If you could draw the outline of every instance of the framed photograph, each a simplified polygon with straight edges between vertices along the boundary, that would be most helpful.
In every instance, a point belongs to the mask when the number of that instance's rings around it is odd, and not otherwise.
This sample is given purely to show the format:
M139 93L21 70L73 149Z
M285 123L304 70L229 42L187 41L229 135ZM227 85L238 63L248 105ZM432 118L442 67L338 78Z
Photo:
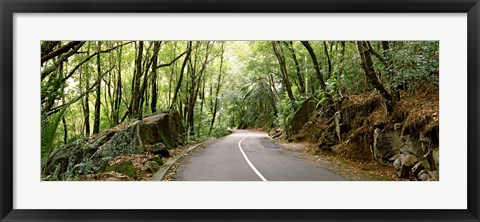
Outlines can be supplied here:
M479 82L479 20L480 6L478 0L371 1L367 0L313 1L191 1L58 1L0 0L1 16L1 120L0 221L319 221L479 221L478 108Z

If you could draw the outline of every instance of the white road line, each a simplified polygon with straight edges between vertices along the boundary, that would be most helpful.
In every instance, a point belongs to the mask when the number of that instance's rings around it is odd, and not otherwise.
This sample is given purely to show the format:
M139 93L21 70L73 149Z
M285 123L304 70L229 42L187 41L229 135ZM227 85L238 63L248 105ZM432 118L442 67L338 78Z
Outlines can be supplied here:
M257 175L258 176L259 176L262 181L268 181L263 176L255 167L251 162L243 150L241 146L241 142L247 137L251 135L250 131L249 134L241 139L238 143L238 146L246 161L253 170Z

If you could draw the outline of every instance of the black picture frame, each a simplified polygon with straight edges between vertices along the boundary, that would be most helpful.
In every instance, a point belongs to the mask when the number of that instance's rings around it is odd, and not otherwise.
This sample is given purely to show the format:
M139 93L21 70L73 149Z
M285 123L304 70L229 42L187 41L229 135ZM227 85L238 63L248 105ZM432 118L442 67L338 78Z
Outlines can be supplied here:
M102 0L98 1L86 0L0 0L1 20L1 32L0 89L1 124L0 145L0 221L158 221L325 221L480 221L479 210L479 135L479 77L479 24L480 5L478 0L339 0L335 1L327 0L229 0L144 0L140 1L130 0ZM468 209L464 210L31 210L13 209L13 127L13 119L15 112L13 105L13 13L82 13L170 13L174 12L207 13L305 13L309 12L326 13L467 13L468 27L468 162Z

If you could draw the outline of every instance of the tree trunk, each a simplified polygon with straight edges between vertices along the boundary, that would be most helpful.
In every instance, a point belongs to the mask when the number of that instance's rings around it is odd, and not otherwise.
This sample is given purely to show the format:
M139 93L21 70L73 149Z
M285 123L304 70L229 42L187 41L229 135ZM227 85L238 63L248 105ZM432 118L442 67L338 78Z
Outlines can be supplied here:
M65 115L62 115L62 121L64 133L64 137L63 138L64 144L67 144L68 138L68 132L67 125L65 117ZM62 99L62 104L66 104L65 101L65 87L62 87L62 96L61 101ZM62 63L59 68L59 76L63 77L63 63Z
M341 51L341 58L339 64L340 67L339 70L338 76L341 76L343 72L344 68L344 64L342 63L344 63L345 53L345 41L341 41L342 50Z
M212 131L216 116L217 112L218 102L218 95L220 90L222 79L222 74L223 70L222 69L223 65L224 53L225 48L224 44L225 44L223 41L222 46L221 57L219 71L219 75L218 75L216 87L215 92L215 101L213 107L212 119L211 121L208 135L211 135L211 131Z
M161 42L155 42L154 49L156 52L153 56L152 71L152 78L151 85L152 83L151 96L151 109L152 113L156 113L157 111L156 107L157 105L157 94L158 96L157 87L157 69L158 55L158 51L160 48Z
M387 77L386 78L388 82L391 82L395 75L392 68L391 61L388 57L389 44L388 41L383 41L381 42L383 51L383 56L374 50L374 49L370 43L371 42L366 42L366 44L368 51L376 57L383 65L387 73ZM400 99L400 94L397 88L397 86L391 86L390 88L389 86L392 95L394 95L394 99L397 101L401 100Z
M328 69L328 73L327 74L328 78L330 78L332 73L332 65L330 57L328 50L327 42L325 41L323 41L324 49L325 54L327 58Z
M183 79L184 70L190 58L190 56L192 48L192 41L189 41L187 48L187 54L182 65L178 82L177 83L175 89L174 94L170 108L171 110L174 107L177 99L179 90L180 90Z
M65 116L62 116L62 122L64 131L64 135L63 138L64 144L67 144L68 140L68 134L67 125L66 121Z
M121 73L122 55L122 50L121 46L118 52L118 70L117 68L118 76L116 86L115 94L114 113L114 122L116 126L119 123L120 107L120 106L122 98L122 77Z
M273 74L269 72L267 75L268 75L268 79L270 83L270 85L274 93L277 97L278 98L280 99L281 98L279 93L275 85L275 81L274 76Z
M90 113L89 106L89 94L86 94L85 97L84 113L84 117L85 133L86 137L89 137L90 135L90 120L89 111ZM89 80L90 82L90 75L88 74L85 78L86 85L86 89L89 89L90 87ZM87 55L89 53L90 49L90 43L88 43L87 51ZM89 73L88 72L84 72L87 73ZM85 69L83 70L85 71Z
M310 56L313 63L317 78L318 78L320 86L323 89L325 89L325 82L324 82L322 73L321 73L319 65L315 54L312 47L311 46L308 41L301 41L301 42L307 50Z
M109 129L117 124L113 124L114 106L115 100L114 96L114 92L112 94L112 89L114 90L115 88L115 81L114 83L115 77L115 72L108 72L108 76L106 85L105 86L105 91L108 93L105 93L105 103L109 104L108 109L109 107L108 121L109 119ZM113 70L115 66L115 59L112 54L110 57L109 55L109 66L113 68L110 69ZM108 94L108 98L107 100L107 96Z
M85 133L85 136L88 137L90 136L90 125L89 118L90 120L89 113L89 97L88 93L85 97L84 114ZM89 88L89 84L87 81L87 89Z
M369 80L380 93L384 99L386 103L387 108L387 112L390 114L393 110L394 101L392 96L385 88L378 78L374 68L370 53L367 47L368 47L368 42L360 41L356 42L359 53L362 60L362 67L366 75Z
M147 98L148 98L145 94L148 87L148 72L153 62L157 60L159 51L160 50L161 42L154 42L152 58L148 61L144 70L145 70L143 81L140 92L140 99L139 103L138 112L139 119L143 118L143 105L146 97ZM156 74L156 66L155 68L154 66L152 72L154 69Z
M295 99L293 93L291 89L291 85L289 80L288 73L286 68L285 59L282 53L281 52L281 46L279 46L276 42L272 41L272 47L275 55L279 64L281 74L288 96L292 102L292 104L295 104Z
M290 42L284 42L286 46L289 51L294 62L297 76L298 80L299 91L303 94L307 93L306 92L305 89L305 82L304 84L303 76L301 72L299 63L294 49L292 41L288 41Z
M198 73L197 75L196 70L196 62L194 68L191 73L191 79L192 81L189 100L188 111L187 122L190 128L190 133L193 135L195 131L194 122L194 117L195 113L194 110L200 87L204 74L205 70L206 69L210 52L209 50L210 48L210 42L208 41L207 40L206 45L205 58L202 64Z
M203 78L201 82L202 82L202 91L200 93L201 104L200 105L200 111L199 115L202 116L204 115L203 111L205 103L205 92L206 78ZM198 127L197 130L197 134L200 135L201 135L202 131L201 133L201 127Z
M385 53L389 50L390 46L389 48L389 42L387 41L381 41L382 47L385 54L387 54Z
M142 61L143 49L144 45L143 41L139 41L139 45L137 55L137 57L135 61L135 71L134 75L132 91L132 105L130 110L130 118L138 118L139 116L138 114L140 102L140 84L141 78L143 74L142 69Z
M167 107L170 107L172 103L171 102L172 84L173 78L173 74L176 67L176 62L174 66L173 64L170 68L169 82L168 87L168 95L167 99L168 99ZM174 41L173 56L174 57L175 57L177 44Z
M96 92L96 97L94 115L94 123L93 134L95 134L99 133L100 119L101 91L101 84L102 83L98 84ZM101 62L100 53L98 53L97 56L97 73L98 77L96 78L101 78ZM101 41L98 41L97 49L97 53L101 51Z

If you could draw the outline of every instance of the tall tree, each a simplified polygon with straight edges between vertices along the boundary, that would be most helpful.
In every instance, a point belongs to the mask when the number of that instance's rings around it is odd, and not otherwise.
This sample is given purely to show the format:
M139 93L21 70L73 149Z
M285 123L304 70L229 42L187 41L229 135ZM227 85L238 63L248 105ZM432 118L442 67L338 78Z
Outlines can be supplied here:
M62 115L62 121L61 119L63 126L64 134L63 139L63 143L66 144L68 140L68 129L66 120L64 115ZM65 85L63 85L62 90L62 94L61 98L62 104L66 104L65 99ZM62 76L63 76L63 62L59 67L59 75Z
M174 76L174 72L177 66L176 63L170 67L169 79L168 84L168 88L167 107L170 107L171 105L171 101L172 97L171 96L172 92L172 88ZM173 44L173 56L171 57L175 57L175 55L177 47L177 43L175 41Z
M116 82L114 94L115 94L114 99L113 118L113 122L116 126L119 122L120 111L120 107L122 99L122 51L122 47L120 47L117 53L117 57L118 61L117 66L117 82Z
M327 79L331 77L332 71L332 63L330 57L328 48L327 43L327 41L323 41L324 51L325 54L327 59L328 71L327 75L328 77Z
M313 49L308 41L301 41L301 42L307 50L311 58L312 62L314 66L315 72L321 88L324 89L325 89L325 83L323 79L323 76L320 70L320 66L319 65L315 54Z
M201 83L204 75L204 73L208 63L210 62L209 58L210 54L211 44L208 40L206 43L205 50L204 61L201 63L200 70L196 71L196 61L194 64L190 73L190 88L187 102L186 106L187 122L189 126L189 130L192 135L194 134L195 130L194 124L195 106L199 92ZM200 54L195 52L195 58Z
M83 107L84 113L84 119L85 133L86 137L89 137L90 135L90 121L89 94L86 94L84 103ZM85 75L85 79L84 80L86 85L86 89L90 88L90 75L88 70L85 66L83 70L83 71ZM90 41L87 45L87 54L89 54L90 48Z
M181 87L184 73L184 71L189 59L190 59L190 56L192 48L192 41L189 41L187 48L187 53L182 65L180 73L179 79L176 85L170 109L174 109L173 108L176 104L175 105L178 95L178 93Z
M305 84L303 78L303 76L301 72L300 65L297 58L293 45L293 43L294 42L290 41L283 42L290 53L295 65L296 75L297 73L299 91L303 94L305 94L306 93L305 88Z
M101 85L100 83L97 87L96 92L96 97L94 115L94 123L93 134L95 134L99 133L100 122L101 94ZM97 65L96 63L97 69L97 77L101 82L101 62L100 53L98 53L97 56ZM98 41L97 44L97 52L100 52L101 50L101 41Z
M345 51L345 41L342 41L340 42L341 46L341 56L339 64L340 68L339 66L338 76L341 76L343 73L344 67Z
M151 80L151 96L152 94L151 101L151 111L152 113L156 113L157 111L157 93L158 95L157 88L157 70L158 54L158 50L156 54L155 52L152 59L153 63L152 62ZM160 42L155 42L154 44L154 48L161 48L158 46L162 43Z
M213 110L212 117L208 134L211 135L211 131L212 131L215 120L217 114L218 104L218 98L220 90L222 84L223 66L224 55L225 47L225 42L222 42L221 49L220 61L220 65L218 75L217 82L215 90L215 101L213 105Z
M138 44L138 48L137 55L135 62L135 69L132 87L132 95L131 106L129 110L130 118L138 118L139 116L140 98L140 84L141 78L143 74L142 69L142 62L143 54L144 42L139 40Z
M386 103L388 113L392 113L394 104L394 100L392 96L386 89L382 83L380 82L378 78L372 61L370 52L368 49L368 42L364 41L358 41L356 42L358 51L359 52L362 64L362 67L366 75L369 80L373 85L380 93L384 99Z
M295 104L295 98L291 89L291 84L289 78L288 72L286 67L285 58L281 51L281 45L274 41L271 42L273 50L273 51L277 59L279 66L281 75L288 96L292 102L292 104Z
M161 46L161 42L156 41L153 45L153 49L152 56L148 61L144 70L145 70L143 81L140 92L140 102L138 109L138 115L140 120L143 116L143 105L146 98L149 98L146 94L147 90L148 78L148 72L153 63L157 60L158 60L158 54ZM156 68L157 70L156 66L152 67L152 73L155 73L155 76L156 74ZM155 77L156 80L156 76Z

